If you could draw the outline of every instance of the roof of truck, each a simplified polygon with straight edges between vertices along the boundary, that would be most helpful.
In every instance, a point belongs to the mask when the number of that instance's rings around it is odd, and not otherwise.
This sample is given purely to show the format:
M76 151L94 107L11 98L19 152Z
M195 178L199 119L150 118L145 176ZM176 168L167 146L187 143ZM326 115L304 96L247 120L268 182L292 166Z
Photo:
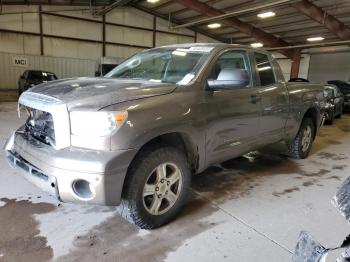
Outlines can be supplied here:
M228 47L232 47L241 48L249 50L255 50L261 52L268 52L266 49L262 48L254 48L250 46L246 45L235 44L219 43L184 43L182 44L178 44L168 45L157 47L155 48L189 48L198 47L209 48L213 48L222 47L220 48Z

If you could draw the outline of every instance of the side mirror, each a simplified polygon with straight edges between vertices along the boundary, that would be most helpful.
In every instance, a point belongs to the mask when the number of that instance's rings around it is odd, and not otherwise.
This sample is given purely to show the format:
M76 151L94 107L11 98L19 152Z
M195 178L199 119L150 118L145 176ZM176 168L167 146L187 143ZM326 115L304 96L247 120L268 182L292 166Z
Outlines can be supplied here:
M20 79L25 79L24 75L20 75Z
M95 71L95 77L97 77L101 76L100 72L99 71Z
M247 71L242 69L222 69L219 74L217 80L208 80L207 83L209 88L212 89L216 89L235 88L246 87L249 83L249 79Z

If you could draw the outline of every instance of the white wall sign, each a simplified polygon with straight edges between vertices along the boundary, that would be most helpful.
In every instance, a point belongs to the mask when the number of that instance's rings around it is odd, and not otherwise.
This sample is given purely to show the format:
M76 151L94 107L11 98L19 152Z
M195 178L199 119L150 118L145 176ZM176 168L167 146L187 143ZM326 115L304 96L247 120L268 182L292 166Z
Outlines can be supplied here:
M12 57L12 64L13 66L24 67L28 67L28 59L24 57Z

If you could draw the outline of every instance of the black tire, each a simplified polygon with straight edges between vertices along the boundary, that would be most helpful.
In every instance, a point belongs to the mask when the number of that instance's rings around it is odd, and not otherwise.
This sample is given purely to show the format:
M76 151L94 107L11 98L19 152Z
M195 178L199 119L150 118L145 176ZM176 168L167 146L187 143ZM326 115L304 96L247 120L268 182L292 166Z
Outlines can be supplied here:
M190 189L191 173L189 165L184 153L179 149L172 147L152 147L145 150L138 155L133 162L127 176L126 180L124 184L122 200L118 210L119 214L125 219L143 229L153 229L159 227L168 223L179 213L187 198ZM182 185L179 191L177 199L172 206L168 205L169 210L161 214L154 215L146 209L146 200L151 199L151 204L158 199L156 194L158 194L161 190L152 195L145 197L144 194L144 187L149 180L152 174L156 173L156 168L160 165L165 163L168 164L174 164L180 171L180 175L182 178ZM164 204L169 203L165 196L160 201Z
M332 125L334 122L335 116L335 112L333 111L334 112L330 113L329 118L324 122L328 125Z
M339 112L339 114L335 117L339 119L342 117L343 111L343 107L341 104Z
M306 158L309 154L311 150L313 141L315 136L315 131L316 131L314 123L312 119L307 117L303 120L297 135L293 141L292 141L288 144L289 152L292 157L296 159L302 159ZM305 151L304 149L303 151L303 137L305 130L309 127L311 130L311 139L309 144Z

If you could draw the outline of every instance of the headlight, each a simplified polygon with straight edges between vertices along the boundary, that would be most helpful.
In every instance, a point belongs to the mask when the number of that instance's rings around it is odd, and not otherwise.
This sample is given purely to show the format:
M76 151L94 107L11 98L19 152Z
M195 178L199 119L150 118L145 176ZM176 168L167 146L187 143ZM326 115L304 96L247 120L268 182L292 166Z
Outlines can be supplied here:
M88 136L98 136L100 137L108 135L117 130L123 125L127 118L127 112L110 112L100 111L96 112L80 111L70 112L71 132L73 135Z

